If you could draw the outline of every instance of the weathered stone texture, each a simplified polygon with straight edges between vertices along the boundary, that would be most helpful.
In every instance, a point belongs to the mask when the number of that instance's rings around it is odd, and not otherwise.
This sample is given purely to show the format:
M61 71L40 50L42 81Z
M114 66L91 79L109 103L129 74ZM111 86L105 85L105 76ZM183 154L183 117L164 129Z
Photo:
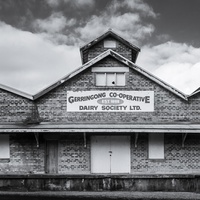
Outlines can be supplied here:
M77 75L65 83L59 86L38 99L35 102L3 90L0 90L0 100L1 104L0 109L0 122L4 123L7 122L28 123L41 121L42 122L54 122L77 123L164 123L187 122L198 123L200 119L200 97L198 94L190 98L189 101L184 100L151 80L132 69L126 75L127 81L126 79L127 85L123 87L95 87L95 74L91 72L91 67L82 73ZM129 113L130 112L118 113L114 112L104 113L88 112L90 113L67 113L67 92L72 91L104 90L144 91L149 90L154 92L155 104L154 102L155 111L151 112ZM110 57L107 57L93 66L97 67L116 67L125 66L125 65Z
M185 123L199 123L200 119L200 93L189 98L189 101L184 100L138 72L132 69L126 74L126 86L122 87L99 87L95 86L95 73L91 73L91 68L89 68L34 101L32 101L4 90L0 89L0 123L22 123L26 124L31 123L44 122L70 124L82 123L89 124L140 124ZM165 160L159 161L148 160L148 134L139 134L138 144L137 149L134 145L134 136L131 140L131 173L187 173L198 172L200 166L199 157L200 147L198 134L189 134L185 142L185 147L181 146L182 136L177 134L165 134ZM138 113L122 112L90 112L86 113L76 112L67 112L67 105L68 91L92 91L94 90L104 91L107 90L130 91L154 91L154 112L142 112ZM44 164L45 166L45 142L41 134L40 147L37 148L36 141L33 133L21 134L23 133L15 134L10 134L10 151L11 153L10 160L0 160L0 173L45 173ZM59 174L70 173L74 174L79 173L90 173L90 143L89 136L87 136L86 148L84 145L83 135L75 133L68 135L67 134L60 134L58 150L58 170ZM122 67L126 66L112 57L107 57L95 64L94 67ZM92 47L84 56L89 60L95 57L104 51L103 44L103 40ZM116 52L131 60L132 56L132 50L118 42Z
M41 116L42 121L49 122L83 123L170 123L186 121L191 122L198 122L199 120L198 111L200 107L199 101L193 101L196 105L192 105L186 101L144 76L132 69L130 71L127 75L127 85L123 87L95 87L95 74L91 72L91 69L86 69L83 73L78 75L74 77L70 80L37 100L37 102L40 118ZM80 113L79 112L73 113L67 113L67 91L71 91L69 90L76 91L105 90L142 91L154 91L154 95L155 103L154 102L155 112L139 112L132 113L128 112L120 113L113 112L105 113L96 112ZM109 57L104 59L95 65L93 65L98 67L105 66L109 67L113 66L115 67L126 66L121 63L117 62L114 58ZM197 109L195 116L194 113L194 108Z
M33 101L32 103L32 101L17 95L6 91L1 89L0 90L0 122L4 123L6 122L10 122L27 123L31 119L34 114L35 110L35 106Z
M165 160L152 160L148 159L148 134L139 134L137 145L136 148L134 144L134 136L131 137L131 174L138 174L142 173L149 174L162 173L160 174L181 173L198 173L200 166L200 141L200 136L197 134L192 134L188 135L183 148L181 144L182 140L182 134L165 134ZM15 134L10 134L10 153L11 155L9 160L0 160L0 174L12 173L16 174L45 173L45 169L44 165L45 159L45 142L41 135L40 142L40 147L37 148L35 139L33 134L20 134L20 136ZM58 174L90 174L90 167L91 160L90 155L90 136L88 135L84 146L84 141L83 134L61 134L60 136L58 148Z
M33 133L28 133L24 134L20 133L21 134L10 134L10 159L6 160L0 160L0 173L22 173L20 174L27 173L44 173L44 157L45 159L44 152L45 148L44 147L44 142L40 144L40 148L37 148L36 142Z
M77 134L76 136L70 135L63 135L60 140L59 143L59 157L58 155L59 161L59 173L69 173L73 174L82 173L90 173L90 142L89 137L86 138L86 142L84 145L84 139L83 134Z
M105 48L104 45L104 40L100 41L91 47L89 50L87 48L83 53L83 57L84 63L87 62L96 57L107 50L109 49L107 48ZM113 37L108 37L105 39L111 39L115 40L117 44L117 47L113 50L118 53L124 57L132 61L132 59L135 60L136 55L136 51L134 51L129 47L125 45L117 40L112 38Z
M182 147L182 134L165 134L164 138L165 144L165 160L154 160L148 159L148 134L140 134L138 141L138 146L134 148L134 140L132 137L131 158L131 171L134 175L134 173L151 173L149 174L162 173L166 174L175 173L195 173L199 172L200 166L200 138L199 134L192 134L188 135L185 141L184 147Z
M42 135L40 136L39 141L39 146L37 149L37 144L33 133L28 133L24 134L20 133L21 134L10 134L10 159L0 160L0 174L6 174L10 173L19 174L36 174L40 173L45 174L45 141ZM83 134L70 135L66 134L61 134L59 138L58 153L58 173L62 174L65 173L70 173L74 174L81 173L90 173L90 142L89 137L86 138L86 142L84 146L84 139Z

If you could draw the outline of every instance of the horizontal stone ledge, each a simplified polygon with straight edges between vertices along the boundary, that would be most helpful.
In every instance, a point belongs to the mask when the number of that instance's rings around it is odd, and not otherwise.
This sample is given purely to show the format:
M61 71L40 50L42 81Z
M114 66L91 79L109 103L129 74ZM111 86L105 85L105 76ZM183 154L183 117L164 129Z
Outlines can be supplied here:
M24 133L39 132L43 133L48 132L61 132L70 133L85 132L89 133L104 132L110 132L108 133L115 132L137 133L192 133L200 133L200 124L183 123L171 124L77 124L62 124L46 123L42 123L40 124L34 125L12 124L0 124L0 132L5 133Z
M106 178L117 179L178 179L191 178L189 179L196 178L200 178L200 174L126 174L102 174L0 174L0 179L102 179Z

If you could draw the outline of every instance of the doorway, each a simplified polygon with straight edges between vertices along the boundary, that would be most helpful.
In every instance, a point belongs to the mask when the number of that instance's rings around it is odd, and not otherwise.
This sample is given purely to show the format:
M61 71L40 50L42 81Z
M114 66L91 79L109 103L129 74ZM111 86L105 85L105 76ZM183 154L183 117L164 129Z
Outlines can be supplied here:
M94 173L130 173L130 136L92 136L91 139L91 172Z
M52 173L50 174L58 173L58 140L47 140L46 143L46 164L45 169L46 173Z

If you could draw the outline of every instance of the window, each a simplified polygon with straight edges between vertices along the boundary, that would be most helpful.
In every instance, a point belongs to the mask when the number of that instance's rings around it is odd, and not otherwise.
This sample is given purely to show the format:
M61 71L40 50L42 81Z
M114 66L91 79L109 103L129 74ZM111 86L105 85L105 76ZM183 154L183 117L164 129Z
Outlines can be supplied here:
M125 73L111 73L105 72L107 73L96 73L96 86L125 86Z
M164 159L164 134L160 134L162 133L158 134L149 134L149 159Z
M126 72L129 72L129 67L125 67L121 66L123 67L93 67L91 71L95 73L96 82L96 86L125 86L126 84Z
M0 159L8 159L10 158L10 154L9 139L9 135L0 134L0 150L1 148L0 153Z
M116 41L114 40L104 40L104 47L107 48L116 48L117 46Z

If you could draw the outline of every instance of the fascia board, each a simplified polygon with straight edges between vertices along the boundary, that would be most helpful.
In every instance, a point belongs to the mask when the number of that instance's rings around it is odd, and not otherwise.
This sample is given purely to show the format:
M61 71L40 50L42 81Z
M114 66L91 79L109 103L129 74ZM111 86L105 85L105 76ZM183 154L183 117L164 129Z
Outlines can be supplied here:
M161 86L175 94L185 100L188 100L188 95L185 94L180 91L167 83L155 76L149 72L148 72L145 70L141 68L129 60L117 53L111 50L110 49L111 56L115 57L117 59L122 62L126 65L140 73L147 77Z
M187 101L188 101L188 95L185 94L180 91L167 83L150 73L136 65L135 64L119 54L110 49L109 49L98 56L94 58L66 76L56 82L50 86L33 96L33 99L36 99L40 97L65 82L86 69L90 67L96 63L109 55L110 55L119 61L123 63L127 66L133 69L142 74L151 80L155 82L159 85L163 87L176 95Z
M4 90L12 93L26 98L32 100L33 100L33 96L27 93L20 91L9 86L6 86L2 84L0 84L0 89L3 89Z
M34 100L42 96L48 92L62 84L70 79L76 75L80 73L96 63L109 55L110 55L110 50L108 50L104 52L98 56L89 61L83 65L66 76L60 79L48 87L37 93L33 96L33 98Z

